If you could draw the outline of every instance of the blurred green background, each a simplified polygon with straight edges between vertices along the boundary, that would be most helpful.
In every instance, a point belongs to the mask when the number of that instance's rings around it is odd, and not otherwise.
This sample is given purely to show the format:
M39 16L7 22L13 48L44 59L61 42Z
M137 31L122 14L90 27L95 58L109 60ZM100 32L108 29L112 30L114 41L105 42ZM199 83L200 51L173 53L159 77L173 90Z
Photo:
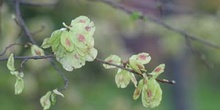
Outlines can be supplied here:
M125 61L130 55L142 52L149 52L153 60L147 66L148 70L152 72L153 68L161 63L166 63L166 70L160 78L173 79L176 81L176 85L160 84L163 91L163 99L160 106L153 110L219 110L220 106L220 50L212 48L195 41L191 42L193 47L200 55L195 55L185 41L184 37L155 24L149 21L132 20L130 15L125 14L124 12L113 8L101 2L97 2L85 0L62 0L58 1L50 0L26 0L29 2L41 3L45 4L49 3L58 2L54 5L38 6L32 6L22 5L21 9L24 19L38 44L40 46L44 38L50 37L52 31L62 28L62 22L69 24L71 20L81 15L87 16L95 23L96 31L94 36L95 40L95 48L99 50L98 58L104 59L111 54L115 54L121 56ZM57 102L50 110L147 110L142 104L139 98L136 102L132 98L134 88L131 83L126 89L118 89L115 84L114 77L116 70L107 70L103 69L102 64L94 61L95 62L88 62L83 68L75 70L71 72L67 72L58 64L69 80L69 86L67 90L63 91L64 98L58 97ZM220 0L196 0L192 1L188 0L158 0L162 5L161 10L158 10L157 3L153 0L115 0L116 2L131 8L137 9L143 13L154 16L175 27L213 42L220 44ZM14 87L15 79L9 72L6 66L6 61L0 61L0 110L42 110L39 101L40 97L50 90L63 86L63 80L52 67L47 60L29 60L24 66L23 70L25 75L25 87L24 92L20 95L14 95ZM15 42L21 43L25 43L27 40L21 30L16 24L12 17L14 13L12 0L5 0L0 8L1 14L0 52L3 52L6 46ZM6 54L0 58L5 58L12 52L18 55L30 55L30 48L25 48L21 46L15 46L8 50ZM22 61L16 60L17 67ZM49 49L45 51L52 52Z

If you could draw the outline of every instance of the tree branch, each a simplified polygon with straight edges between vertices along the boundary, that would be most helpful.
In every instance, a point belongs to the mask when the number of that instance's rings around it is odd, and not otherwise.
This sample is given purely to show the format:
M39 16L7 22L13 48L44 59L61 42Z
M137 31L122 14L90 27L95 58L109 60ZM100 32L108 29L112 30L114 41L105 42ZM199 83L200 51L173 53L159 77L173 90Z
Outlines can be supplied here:
M143 75L138 73L139 72L135 72L134 70L127 68L124 67L120 65L116 65L116 64L104 61L100 59L96 58L95 60L101 63L109 65L114 66L121 69L128 71L137 75L143 77Z
M14 59L28 60L31 59L37 60L42 59L54 58L56 56L52 55L48 55L44 56L14 56ZM108 62L104 61L100 59L96 58L95 60L99 62L100 63L109 65L114 66L121 69L125 70L140 76L143 77L143 75L138 73L139 72L135 72L134 70L126 68L122 66L118 65ZM65 90L68 86L68 81L64 74L60 74L62 73L55 64L54 62L51 62L53 67L54 67L63 78L65 82L65 87L60 90ZM174 84L175 84L175 81L173 80L170 81L166 79L157 79L159 78L155 79L159 82L163 83ZM8 58L0 58L0 61L4 61L8 60Z
M5 48L5 49L1 54L0 52L0 56L3 56L6 52L7 50L13 46L18 45L23 45L18 43L14 43L12 44L11 44Z
M20 0L21 5L34 6L38 6L43 7L48 6L52 6L56 5L58 0L48 3L35 2L31 2L26 0Z
M138 72L135 71L131 69L123 67L123 66L118 65L108 62L104 61L100 59L96 58L95 60L101 63L109 65L114 66L121 69L128 71L137 75L143 77L143 75L138 73ZM175 81L173 80L169 81L171 80L163 79L157 79L159 78L155 79L159 82L163 83L174 84L175 84Z
M50 62L53 67L59 74L64 80L64 87L58 90L61 91L66 90L68 87L68 80L64 73L63 73L53 60L49 59Z
M202 38L188 33L184 31L173 27L167 24L159 19L149 16L145 14L143 15L142 15L138 18L143 20L147 18L150 21L161 26L162 26L167 29L177 33L183 37L186 37L192 40L198 41L199 42L210 47L217 48L215 49L220 49L220 45L217 44L209 41ZM97 1L107 4L112 7L116 9L119 9L129 14L131 14L135 11L137 10L134 10L127 8L124 6L120 4L118 4L114 2L111 0L91 0L93 1Z
M15 0L14 3L15 1L14 8L15 8L16 20L24 32L24 33L32 44L36 44L36 43L31 34L24 21L21 15L20 6L20 0Z
M38 60L41 59L54 58L54 55L47 55L43 56L14 56L14 59L18 59L22 60L27 59L29 60L30 59ZM0 61L6 61L9 59L7 58L0 58Z
M187 38L185 38L186 42L186 44L191 51L196 57L196 59L197 57L199 61L200 59L201 63L203 63L209 70L210 68L210 70L214 68L214 64L211 63L207 61L207 58L206 60L205 55L202 55L199 51L194 48L193 47L191 41Z

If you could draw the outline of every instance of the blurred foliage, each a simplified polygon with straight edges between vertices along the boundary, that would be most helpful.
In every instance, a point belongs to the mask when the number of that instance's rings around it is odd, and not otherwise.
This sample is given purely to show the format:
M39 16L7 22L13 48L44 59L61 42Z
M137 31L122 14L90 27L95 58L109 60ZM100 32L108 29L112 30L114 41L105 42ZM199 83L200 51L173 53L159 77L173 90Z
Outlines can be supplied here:
M147 52L158 47L161 54L152 53L153 61L149 67L155 66L160 62L175 59L184 54L188 48L183 37L173 32L147 21L146 23L142 21L138 20L134 22L128 15L121 11L112 8L104 4L97 2L88 2L85 0L60 0L56 5L43 7L22 6L23 16L32 33L39 31L43 25L43 30L34 34L34 38L40 46L44 38L49 37L52 31L62 27L62 22L69 22L80 15L85 15L92 19L96 25L95 40L95 46L99 51L98 57L103 59L110 54L117 54L127 61L132 53L126 45L121 35L126 37L124 38L135 39L141 32L144 38L150 35L159 36L157 41L159 45L154 45L146 48ZM140 110L147 109L142 106L141 100L133 101L132 96L134 88L131 84L125 89L118 89L114 82L114 76L116 71L108 70L104 70L101 63L92 62L80 69L69 72L64 71L69 80L69 88L63 92L64 98L58 97L56 105L52 106L50 110L58 110L63 109L70 110L74 109L81 110ZM0 110L37 110L41 109L39 98L48 91L63 86L63 80L52 67L47 60L29 60L24 66L24 76L25 87L24 92L20 95L14 95L14 85L15 81L6 66L6 61L0 62L0 94ZM190 57L184 59L194 62L187 65L193 68L188 75L192 75L194 81L186 80L186 82L193 82L187 90L190 95L190 100L193 100L193 105L196 110L218 110L220 99L219 91L220 93L219 83L220 75L219 50L213 49L195 41L192 41L193 47L198 50L201 54L205 56L207 61L215 65L215 69L209 70L200 61L196 56L190 53ZM219 5L219 0L198 0L199 11L204 11L208 14L182 15L176 15L165 17L164 21L175 27L179 28L213 42L220 44L220 24L219 15L216 15ZM20 31L20 29L12 17L13 13L10 1L7 1L8 4L4 3L1 8L1 22L0 53L8 45L15 42L25 43L27 40ZM163 99L160 106L153 110L169 110L174 109L173 92L173 85L161 84L163 91ZM8 50L7 54L1 57L6 57L12 52L18 55L31 55L30 48L24 48L21 46L16 46ZM164 77L172 80L172 75L177 73L168 73L165 69ZM19 66L20 60L16 60L16 65ZM48 0L45 2L53 2L53 0ZM150 72L153 69L149 68ZM52 50L46 50L49 52ZM169 68L174 69L174 67Z

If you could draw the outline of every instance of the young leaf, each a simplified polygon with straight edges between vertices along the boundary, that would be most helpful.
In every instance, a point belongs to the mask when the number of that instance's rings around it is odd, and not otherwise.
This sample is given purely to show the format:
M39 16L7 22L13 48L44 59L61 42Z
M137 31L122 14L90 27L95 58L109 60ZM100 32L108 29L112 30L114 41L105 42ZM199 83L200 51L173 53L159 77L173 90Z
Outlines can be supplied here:
M134 74L130 73L131 80L133 83L136 88L137 86L137 82L136 78Z
M48 42L48 45L49 43L52 47L53 52L57 51L58 48L60 44L60 40L62 33L66 30L61 29L59 30L57 30L52 33L51 36L47 42Z
M89 44L93 44L89 42L93 42L93 37L89 35L79 31L76 32L70 32L71 36L71 40L74 44L75 46L81 49L87 49L93 47ZM82 28L84 27L80 27L78 28Z
M120 65L122 64L121 59L119 56L115 55L111 55L105 59L105 61L113 64ZM115 66L112 66L107 64L103 64L104 68L106 69L115 68Z
M53 51L56 57L56 59L58 59L62 58L68 53L64 47L60 44L60 46L59 44L56 51Z
M128 71L120 69L118 69L118 71L115 77L115 81L118 88L126 88L129 83L131 79L130 73Z
M95 29L94 23L91 21L90 20L88 17L84 16L80 16L76 18L77 19L72 20L71 25L70 32L72 36L71 39L72 41L77 47L82 49L91 48L94 46L94 40L92 36L93 36Z
M24 82L22 78L16 78L15 89L15 94L17 95L21 93L23 91L24 87Z
M131 56L130 59L136 60L138 62L142 64L148 64L151 60L151 58L149 54L147 53L141 52L143 53L140 53L136 55Z
M95 57L96 58L98 53L97 49L93 48L91 49L90 49L86 57L86 61L94 61Z
M45 38L43 41L42 45L40 46L45 49L50 47L52 45L48 43L49 39L50 38Z
M57 62L58 61L62 64L63 68L67 71L73 71L74 68L72 67L71 62L71 58L68 58L67 56L65 57L64 57L60 59L57 58Z
M14 66L14 56L15 55L11 54L10 55L7 62L7 68L11 71L15 71L16 70Z
M89 32L90 35L93 36L96 28L95 27L93 22L91 21L89 24L84 27L84 29L88 32Z
M54 94L64 97L64 95L56 89L54 89L53 92Z
M18 72L13 74L18 78L23 78L24 77L24 73L21 71L16 71Z
M148 80L147 85L144 85L142 93L142 102L145 107L149 108L153 108L159 105L162 99L162 91L160 87L160 86L155 79L152 78Z
M74 26L76 26L78 24L86 24L90 23L90 19L88 17L84 16L80 16L71 21L71 25L73 28L74 30Z
M92 51L89 49L85 49L85 50L77 47L74 49L75 53L79 54L79 56L84 57L90 52L88 51Z
M51 97L51 102L53 106L56 102L56 94L54 93L52 93L50 99Z
M144 65L137 61L133 59L129 59L129 63L130 69L131 67L134 71L140 73L138 74L142 74L142 71L146 72L146 70L144 66Z
M10 71L11 74L17 76L19 73L19 71Z
M157 78L160 74L164 72L165 66L165 64L162 64L158 65L150 74L154 77L152 78Z
M135 21L141 17L142 15L142 13L135 11L133 13L132 11L131 18L131 19Z
M62 45L68 52L72 52L74 49L74 45L71 40L71 38L72 36L70 32L64 31L61 36L61 43Z
M138 84L138 85L135 90L133 95L133 99L136 100L138 99L141 93L143 88L143 83L144 85L143 80L144 79L141 79Z
M82 59L79 55L79 54L72 52L74 53L67 53L63 58L57 59L62 65L64 69L68 71L72 71L74 69L80 68L85 65L85 59Z
M51 44L58 43L55 41L58 41L58 38L59 40L62 34L62 32L66 31L66 30L62 28L62 29L54 31L51 35L52 36L48 39L47 43L53 45Z
M31 48L31 52L33 56L44 56L45 55L43 49L42 49L36 45L32 45Z
M45 95L41 97L40 101L41 105L43 108L45 110L49 109L51 105L50 97L52 93L51 91L48 91Z

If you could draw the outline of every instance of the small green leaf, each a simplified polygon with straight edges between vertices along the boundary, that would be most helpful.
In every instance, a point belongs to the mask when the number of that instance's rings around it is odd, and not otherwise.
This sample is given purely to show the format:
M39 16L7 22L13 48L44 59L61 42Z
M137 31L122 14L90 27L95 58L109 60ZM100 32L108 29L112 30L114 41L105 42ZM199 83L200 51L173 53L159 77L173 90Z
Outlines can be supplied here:
M83 50L83 49L77 47L74 49L75 53L79 54L79 56L85 57L88 53L90 50L90 49Z
M131 19L135 21L141 17L142 15L143 14L137 11L133 11L131 15Z
M60 39L63 31L64 33L65 29L59 29L61 30L57 30L52 33L51 36L47 42L48 42L48 44L52 45L52 48L53 52L57 51L58 48L61 43L60 44Z
M136 100L138 99L141 93L143 88L143 83L144 85L143 80L144 79L141 79L138 84L138 85L135 90L133 95L133 99Z
M60 38L62 34L62 32L66 31L66 29L62 28L61 29L54 31L51 35L47 42L49 44L53 44L57 42Z
M44 56L45 55L43 49L42 49L36 45L32 45L31 48L31 52L33 56Z
M54 93L52 93L50 99L51 97L51 102L53 106L56 102L56 94Z
M93 36L95 29L94 23L91 21L90 20L88 17L84 16L80 16L76 18L77 19L72 20L71 25L70 32L72 36L71 39L72 41L77 47L82 49L91 48L94 46L94 40L92 36Z
M74 45L71 40L72 35L71 34L70 32L66 31L64 31L61 36L61 43L64 48L69 52L72 52L74 49Z
M72 67L71 62L71 58L69 58L66 56L60 59L57 59L57 61L58 61L62 64L63 68L67 71L73 71L74 68Z
M131 80L133 83L136 88L137 86L137 81L135 75L132 73L130 73Z
M22 78L16 78L15 89L15 94L17 95L21 93L22 93L22 92L24 88L24 82Z
M129 83L131 79L130 73L128 71L120 69L118 69L118 71L115 77L115 81L118 88L126 88Z
M53 51L56 57L56 59L58 59L62 58L68 53L64 47L60 44L60 46L59 44L56 51Z
M134 71L140 73L138 74L142 74L142 71L146 72L146 70L144 66L144 65L137 61L133 59L129 59L129 63L130 69L131 67Z
M74 44L75 46L81 49L87 49L92 47L91 44L93 43L90 43L94 41L92 36L88 35L90 34L86 34L83 32L78 31L76 32L70 32L71 36L71 40ZM78 28L82 28L84 27L80 27Z
M154 77L152 78L157 78L160 74L164 72L165 66L165 64L162 64L158 65L150 74Z
M92 36L93 36L96 28L95 27L93 22L91 21L89 24L84 27L85 30Z
M19 71L10 71L11 74L17 76L19 73Z
M77 24L86 24L90 23L90 19L88 17L84 16L80 16L71 21L71 26L73 27Z
M162 99L162 91L160 87L160 86L155 79L152 78L148 80L147 84L144 85L142 93L142 102L144 106L148 108L152 108L157 107L160 103Z
M140 53L136 55L131 56L130 59L136 60L138 62L142 64L147 64L151 61L151 57L150 57L149 53L145 53L144 52Z
M64 96L61 92L56 89L54 89L53 92L54 94L64 97Z
M119 56L115 55L111 55L105 59L105 61L116 65L121 65L122 64L121 59ZM104 68L106 69L115 68L115 66L112 66L107 64L103 64Z
M45 49L50 47L52 45L48 43L49 39L50 38L45 38L43 41L42 45L40 46Z
M11 54L10 55L7 62L7 68L11 71L15 71L16 70L14 66L14 56L15 55Z
M76 53L72 52L74 53L67 53L63 58L59 59L57 59L62 65L64 69L68 71L72 71L74 69L80 68L85 65L85 59L82 59L80 55Z
M93 48L91 49L90 49L86 57L86 60L89 61L94 61L94 60L97 56L98 52L97 49Z
M50 108L51 104L50 98L52 93L51 91L48 91L45 95L41 97L40 101L41 105L42 106L44 110L46 110Z
M23 78L24 77L24 73L21 71L19 71L13 74L18 78Z

